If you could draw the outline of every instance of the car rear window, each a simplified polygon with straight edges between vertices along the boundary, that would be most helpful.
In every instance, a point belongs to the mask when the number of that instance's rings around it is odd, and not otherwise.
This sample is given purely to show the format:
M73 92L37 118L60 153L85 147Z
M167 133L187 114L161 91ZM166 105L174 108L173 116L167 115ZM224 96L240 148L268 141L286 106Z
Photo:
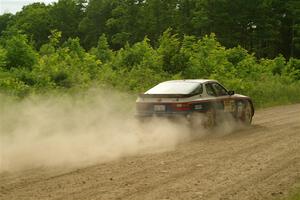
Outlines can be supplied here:
M146 92L145 94L188 94L197 93L202 91L202 86L200 83L196 82L164 82L157 85Z

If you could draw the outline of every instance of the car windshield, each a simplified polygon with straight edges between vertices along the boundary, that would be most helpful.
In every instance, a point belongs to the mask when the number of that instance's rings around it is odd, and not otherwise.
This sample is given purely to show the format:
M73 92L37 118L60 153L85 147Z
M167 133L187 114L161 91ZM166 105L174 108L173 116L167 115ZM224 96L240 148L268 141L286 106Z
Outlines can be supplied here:
M195 93L199 91L200 93L202 86L199 82L164 82L157 85L146 92L145 94L190 94Z

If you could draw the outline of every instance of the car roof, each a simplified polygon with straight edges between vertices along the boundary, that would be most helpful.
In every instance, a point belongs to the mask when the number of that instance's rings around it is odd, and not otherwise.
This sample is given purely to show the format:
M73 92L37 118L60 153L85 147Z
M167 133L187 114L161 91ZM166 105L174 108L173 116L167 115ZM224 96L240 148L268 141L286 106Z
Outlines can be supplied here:
M208 79L185 79L183 80L172 80L163 82L163 83L172 82L196 82L201 83L212 82L210 81L214 82L218 82L216 80Z

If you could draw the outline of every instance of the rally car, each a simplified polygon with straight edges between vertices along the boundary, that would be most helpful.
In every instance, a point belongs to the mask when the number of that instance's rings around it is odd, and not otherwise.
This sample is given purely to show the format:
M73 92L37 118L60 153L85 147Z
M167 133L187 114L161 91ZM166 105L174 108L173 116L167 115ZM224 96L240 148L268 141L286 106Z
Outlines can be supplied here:
M234 91L229 91L217 81L205 79L197 79L193 80L174 80L163 82L150 89L144 93L139 95L138 99L136 101L136 115L139 119L143 119L154 116L161 117L183 117L187 119L191 122L198 118L201 118L201 124L206 127L212 127L216 125L221 117L219 116L230 115L235 119L247 125L251 124L254 113L254 107L250 97L234 93Z

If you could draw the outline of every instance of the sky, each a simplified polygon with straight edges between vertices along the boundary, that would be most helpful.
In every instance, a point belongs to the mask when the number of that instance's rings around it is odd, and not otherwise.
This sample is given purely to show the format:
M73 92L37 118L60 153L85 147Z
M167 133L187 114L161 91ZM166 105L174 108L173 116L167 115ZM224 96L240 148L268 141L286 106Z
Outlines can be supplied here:
M55 2L58 0L0 0L0 14L8 13L12 13L14 14L22 9L23 6L26 5L36 2L43 2L47 4L52 3L50 2Z

